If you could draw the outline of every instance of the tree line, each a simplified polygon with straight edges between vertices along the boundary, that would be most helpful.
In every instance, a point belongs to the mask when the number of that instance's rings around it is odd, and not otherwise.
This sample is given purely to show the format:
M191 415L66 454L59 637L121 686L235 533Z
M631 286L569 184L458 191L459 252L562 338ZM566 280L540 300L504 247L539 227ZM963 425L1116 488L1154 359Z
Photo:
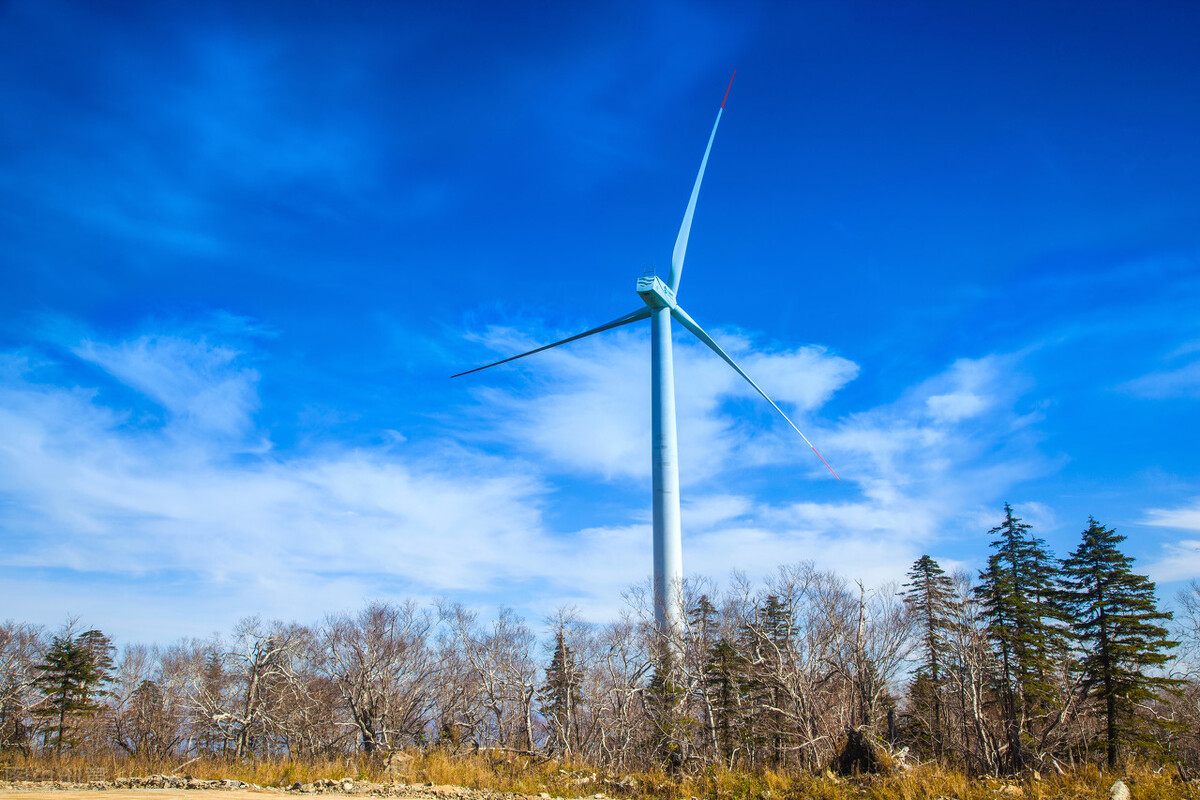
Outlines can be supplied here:
M868 588L806 562L784 567L758 585L735 573L725 588L703 579L685 583L686 620L667 642L655 628L646 589L631 588L620 620L589 625L565 608L546 621L544 636L508 608L489 620L459 603L375 603L311 626L247 617L227 635L160 646L128 645L119 651L104 633L69 624L53 634L17 621L0 624L0 755L122 754L160 759L322 757L436 747L457 753L491 748L580 761L614 771L708 766L822 770L846 757L846 742L867 740L913 759L934 760L976 774L1005 774L1030 768L1063 770L1089 762L1112 766L1129 756L1177 761L1187 769L1200 769L1200 676L1189 666L1200 642L1200 583L1180 595L1180 620L1159 609L1152 584L1118 548L1124 538L1092 519L1073 554L1058 560L1006 504L985 568L975 576L947 574L928 554L913 563L905 584Z

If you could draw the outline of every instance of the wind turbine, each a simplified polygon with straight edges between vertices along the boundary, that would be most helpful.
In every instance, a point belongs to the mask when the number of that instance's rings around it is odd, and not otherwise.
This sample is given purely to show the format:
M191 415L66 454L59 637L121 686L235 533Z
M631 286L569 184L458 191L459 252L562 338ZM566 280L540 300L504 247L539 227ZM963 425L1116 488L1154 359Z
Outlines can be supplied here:
M666 636L678 632L683 613L680 503L671 328L672 317L716 353L757 391L801 437L836 478L836 474L808 439L781 409L678 303L676 298L697 199L713 142L733 80L732 76L711 132L674 247L667 283L656 276L643 276L637 280L637 291L645 306L609 322L576 335L452 376L458 377L506 363L602 332L649 318L651 322L652 428L652 471L653 578L655 619L659 633Z

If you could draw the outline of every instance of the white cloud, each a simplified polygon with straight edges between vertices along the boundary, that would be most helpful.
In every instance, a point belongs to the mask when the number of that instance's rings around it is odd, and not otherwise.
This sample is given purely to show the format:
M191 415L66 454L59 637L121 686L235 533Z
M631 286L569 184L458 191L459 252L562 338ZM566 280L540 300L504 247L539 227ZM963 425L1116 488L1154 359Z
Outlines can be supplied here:
M721 495L707 495L684 501L681 511L683 525L690 531L703 531L710 530L719 525L728 523L743 517L752 511L753 505L748 497L723 494Z
M926 404L931 416L937 421L948 422L956 422L962 419L976 416L986 408L984 399L978 395L971 392L958 392L953 394L937 395L926 398Z
M1162 558L1146 566L1146 572L1157 584L1192 579L1200 574L1200 540L1192 539L1184 539L1177 542L1164 544Z
M257 404L252 373L238 367L231 352L201 343L150 337L113 345L89 343L78 352L163 404L171 419L158 429L126 425L128 415L99 404L95 390L35 383L27 359L8 358L0 375L0 480L7 501L0 506L0 526L11 533L0 547L0 562L29 582L31 574L59 575L63 569L102 580L125 575L128 595L177 573L193 585L191 617L203 616L206 597L231 595L240 598L242 613L295 601L290 617L315 618L329 609L331 586L356 586L363 592L432 596L444 591L487 591L528 574L530 558L559 552L539 519L544 486L526 470L448 445L417 454L394 442L374 452L335 447L307 456L228 458L242 448L229 435L254 432L250 412ZM37 594L47 606L60 605L52 576ZM552 585L562 576L531 570Z
M1138 524L1147 526L1184 532L1185 537L1174 541L1163 542L1161 555L1157 559L1146 564L1145 571L1156 582L1163 583L1193 578L1200 574L1200 541L1193 536L1200 532L1200 496L1175 508L1155 508L1147 509Z
M232 348L170 336L147 336L113 345L86 339L72 350L77 356L100 367L122 382L161 404L170 415L174 425L238 439L250 432L259 403L256 389L258 375L255 370L234 364L241 354Z
M925 399L925 405L930 417L937 423L951 424L976 417L986 411L992 401L998 379L999 368L995 359L960 359L945 373L926 387L932 393L939 388L945 390L936 394L930 393Z
M1200 498L1196 498L1188 505L1167 509L1158 508L1146 510L1146 518L1142 520L1142 524L1153 526L1200 532Z
M944 484L959 486L964 468L995 482L1012 483L1014 469L1027 470L1026 477L1034 477L1038 471L1029 460L1033 455L1028 433L1037 416L1016 414L1014 406L1028 386L1028 379L1020 373L1015 356L990 356L979 359L959 359L948 369L906 391L896 402L854 415L844 420L829 440L850 462L849 470L877 483L875 491L887 491L886 487Z
M1196 361L1177 369L1150 373L1120 385L1119 389L1133 395L1151 399L1162 399L1174 397L1200 397L1200 361Z
M901 578L914 559L936 547L937 540L980 530L979 519L994 519L995 510L987 511L979 505L1004 496L1016 485L1050 471L1054 465L1039 455L1030 429L1035 418L1018 413L1015 407L1029 381L1021 374L1015 356L991 356L979 359L959 359L946 370L907 390L896 402L847 417L835 427L820 432L828 452L835 455L843 479L858 484L862 498L847 502L801 502L771 510L769 528L795 531L812 546L817 561L850 576Z
M622 591L650 573L650 527L640 502L615 512L616 522L602 527L549 525L543 515L559 489L548 480L556 470L601 479L649 479L648 364L645 331L619 331L542 354L536 367L504 374L506 388L481 387L456 419L470 421L463 440L501 445L492 456L445 436L432 445L413 444L393 435L377 448L353 449L332 443L314 452L284 453L248 447L267 438L256 424L258 374L243 364L248 354L200 339L161 334L112 343L89 340L73 352L164 407L164 422L130 424L130 415L91 387L37 383L38 367L29 356L0 360L0 485L6 487L0 525L16 534L0 545L0 562L16 574L29 593L11 613L32 607L39 592L47 610L88 595L56 577L37 581L34 574L90 576L93 581L123 581L124 591L101 596L96 606L126 615L154 595L186 625L219 627L250 611L310 620L373 596L474 595L529 608L569 601L595 617L616 614ZM897 402L823 424L810 404L821 402L858 371L850 362L810 348L764 354L756 364L780 382L769 390L795 398L799 419L839 464L844 484L797 484L807 499L729 485L749 467L778 478L780 464L816 478L825 469L729 367L698 345L678 345L679 417L684 474L685 568L722 579L734 568L761 575L805 558L870 583L899 578L937 539L980 512L978 503L1047 468L1023 433L1031 422L1013 409L1021 385L1012 358L963 360L905 393ZM968 394L981 398L973 413L931 413L930 399ZM495 347L518 351L528 344L505 332L493 332ZM738 353L748 347L730 336Z
M825 347L807 346L785 351L764 351L755 348L751 340L743 333L718 330L711 334L721 347L777 402L793 407L798 411L807 411L819 408L827 402L837 390L856 378L859 372L858 364L841 357L829 354ZM758 398L757 393L707 349L695 344L691 346L704 357L711 359L728 373L725 394Z
M962 524L994 519L996 511L982 508L1020 483L1054 468L1036 452L1035 416L1017 413L1016 404L1030 384L1015 355L962 359L904 393L896 402L856 414L831 425L811 413L797 420L833 460L844 479L843 498L857 486L856 498L792 503L722 492L723 477L757 467L799 466L809 477L820 477L824 468L740 377L702 346L677 337L675 362L682 479L684 484L685 570L722 577L732 568L766 572L782 563L810 558L854 577L896 579L940 537L980 528ZM596 476L649 480L648 344L644 332L623 330L536 355L522 366L518 388L488 388L477 395L489 413L490 433L539 461L548 458L566 469ZM724 335L727 348L770 393L810 413L857 374L857 365L814 348L755 355L744 336ZM498 329L484 339L497 353L518 352L533 345ZM645 576L644 567L626 565L623 574ZM511 387L512 373L499 381Z
M613 477L646 478L650 472L650 378L648 328L642 325L602 334L530 357L513 367L527 381L517 389L478 388L477 394L491 423L490 436L585 474ZM811 457L806 448L797 452L794 433L740 376L705 346L680 333L674 343L675 388L682 482L689 486L731 468L793 460L799 452ZM815 410L858 373L858 365L818 348L804 347L789 351L751 352L748 339L738 334L713 336L769 394L787 410L803 431L803 412ZM482 340L496 353L522 352L536 345L505 327L489 330ZM476 380L510 383L512 372L498 379L479 376Z
M849 579L862 580L870 587L900 578L922 551L908 540L890 536L865 536L838 530L785 529L745 526L702 536L690 542L689 571L722 579L729 575L731 557L736 558L738 567L751 577L766 577L782 565L812 560L822 569L830 569Z

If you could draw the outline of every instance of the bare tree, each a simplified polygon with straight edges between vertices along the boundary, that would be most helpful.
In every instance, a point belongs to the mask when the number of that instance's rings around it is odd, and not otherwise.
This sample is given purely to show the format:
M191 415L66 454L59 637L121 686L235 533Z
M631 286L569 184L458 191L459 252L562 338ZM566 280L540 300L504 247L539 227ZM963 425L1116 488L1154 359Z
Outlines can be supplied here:
M802 766L813 768L829 762L835 753L838 739L850 723L850 705L846 700L846 668L843 662L844 633L851 628L857 607L839 576L817 570L811 562L781 568L758 595L754 613L746 622L747 653L755 679L765 688L756 703L759 718L756 723L765 736L759 758L778 764L794 756Z
M1180 765L1181 770L1186 769L1190 775L1200 774L1200 580L1194 579L1175 595L1177 609L1174 615L1173 626L1175 637L1180 643L1171 675L1183 681L1177 695L1166 694L1164 699L1169 708L1169 713L1178 724L1172 734L1171 753Z
M325 668L328 657L321 643L311 630L306 630L304 646L298 650L290 679L277 687L275 725L283 748L287 753L299 756L319 756L352 751L355 746L354 725L335 681L330 678Z
M686 610L682 624L680 641L675 649L680 655L677 666L680 682L684 685L695 706L693 712L704 735L698 737L693 748L699 757L709 760L720 759L720 737L718 728L719 706L717 683L711 680L714 650L722 640L729 641L729 634L723 625L720 610L714 602L720 602L715 585L709 579L700 578L684 581L684 606Z
M442 627L437 640L437 655L440 676L436 689L436 740L439 745L457 753L465 749L477 749L490 746L492 741L488 734L489 714L484 705L482 688L474 667L468 659L455 633L447 627Z
M877 728L886 710L884 706L898 674L913 648L914 616L898 595L895 584L890 583L873 590L868 590L858 581L858 609L853 644L849 654L850 678L856 705L856 725L862 728Z
M224 646L219 637L215 635L207 640L194 639L180 644L176 656L182 681L181 689L187 705L189 726L193 747L198 754L219 755L231 755L237 735L229 710L232 678L229 674L223 656Z
M1180 658L1188 672L1195 678L1200 678L1200 580L1192 579L1187 587L1178 591L1175 597L1179 608L1174 620L1174 626L1181 643Z
M311 634L306 627L275 621L266 624L257 616L241 619L228 642L215 638L206 642L192 642L186 661L188 669L187 694L204 750L229 754L238 759L250 757L256 750L266 755L279 748L288 709L286 699L304 695L303 680L297 667L309 645Z
M958 573L954 575L955 591L950 607L947 641L947 669L950 699L948 704L951 715L947 751L957 754L961 763L969 770L978 774L998 774L1002 760L1005 732L1002 722L994 707L996 702L993 688L997 679L998 667L993 649L987 637L986 628L976 596L965 573Z
M639 625L627 617L603 627L594 636L583 688L584 702L591 711L595 732L589 739L589 753L599 762L618 770L625 770L644 760L644 754L636 750L643 724L640 696L652 665L646 638Z
M136 644L125 647L118 662L114 684L111 694L110 734L112 742L129 754L162 757L172 754L184 739L180 697L164 674L162 652L157 648Z
M348 710L364 751L393 750L406 742L419 743L425 742L434 713L435 683L438 677L437 664L429 644L433 617L410 601L398 606L387 603L371 603L355 617L329 617L322 631L322 643L325 655L323 666L329 679L336 685Z
M534 656L536 637L523 620L510 609L503 606L489 628L480 624L477 614L458 604L443 604L441 614L456 645L456 655L474 683L474 692L480 714L471 716L473 732L480 746L530 750L535 746L534 714L538 669Z
M297 666L310 638L310 632L302 626L274 621L266 625L255 615L242 620L235 629L230 646L223 655L232 686L229 717L236 730L234 758L241 758L250 754L255 736L264 739L278 732L285 714L283 698L285 694L294 696L303 694ZM263 741L261 747L269 754L269 746Z
M15 749L28 754L30 749L31 720L30 711L39 698L33 690L36 674L35 667L42 659L46 650L47 642L40 627L8 620L0 624L0 751Z

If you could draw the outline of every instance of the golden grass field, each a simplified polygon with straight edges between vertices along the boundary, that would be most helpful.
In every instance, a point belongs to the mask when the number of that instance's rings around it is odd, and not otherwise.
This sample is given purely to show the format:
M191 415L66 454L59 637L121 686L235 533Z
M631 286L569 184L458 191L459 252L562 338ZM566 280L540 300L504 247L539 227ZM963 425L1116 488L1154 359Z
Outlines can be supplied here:
M502 792L532 797L583 798L598 796L615 800L693 800L1010 800L1014 798L1080 800L1108 800L1110 788L1118 778L1128 784L1133 800L1200 800L1200 784L1182 780L1176 768L1129 764L1122 772L1107 772L1089 766L1064 774L1041 775L1035 772L1007 779L973 777L930 763L882 775L840 778L828 773L742 772L710 768L694 775L669 775L659 771L610 776L583 765L498 753L451 754L433 750L413 752L388 769L380 760L293 761L287 760L236 763L225 760L199 760L182 765L113 759L107 763L56 763L61 771L107 780L107 787L81 782L69 787L59 784L0 784L0 798L28 798L32 800L172 800L176 798L224 800L258 800L283 794L293 797L307 796L315 781L354 781L349 793L328 783L319 794L330 797L388 796L451 800L487 800ZM203 781L231 779L255 786L235 789L118 788L111 783L119 776L177 775Z

